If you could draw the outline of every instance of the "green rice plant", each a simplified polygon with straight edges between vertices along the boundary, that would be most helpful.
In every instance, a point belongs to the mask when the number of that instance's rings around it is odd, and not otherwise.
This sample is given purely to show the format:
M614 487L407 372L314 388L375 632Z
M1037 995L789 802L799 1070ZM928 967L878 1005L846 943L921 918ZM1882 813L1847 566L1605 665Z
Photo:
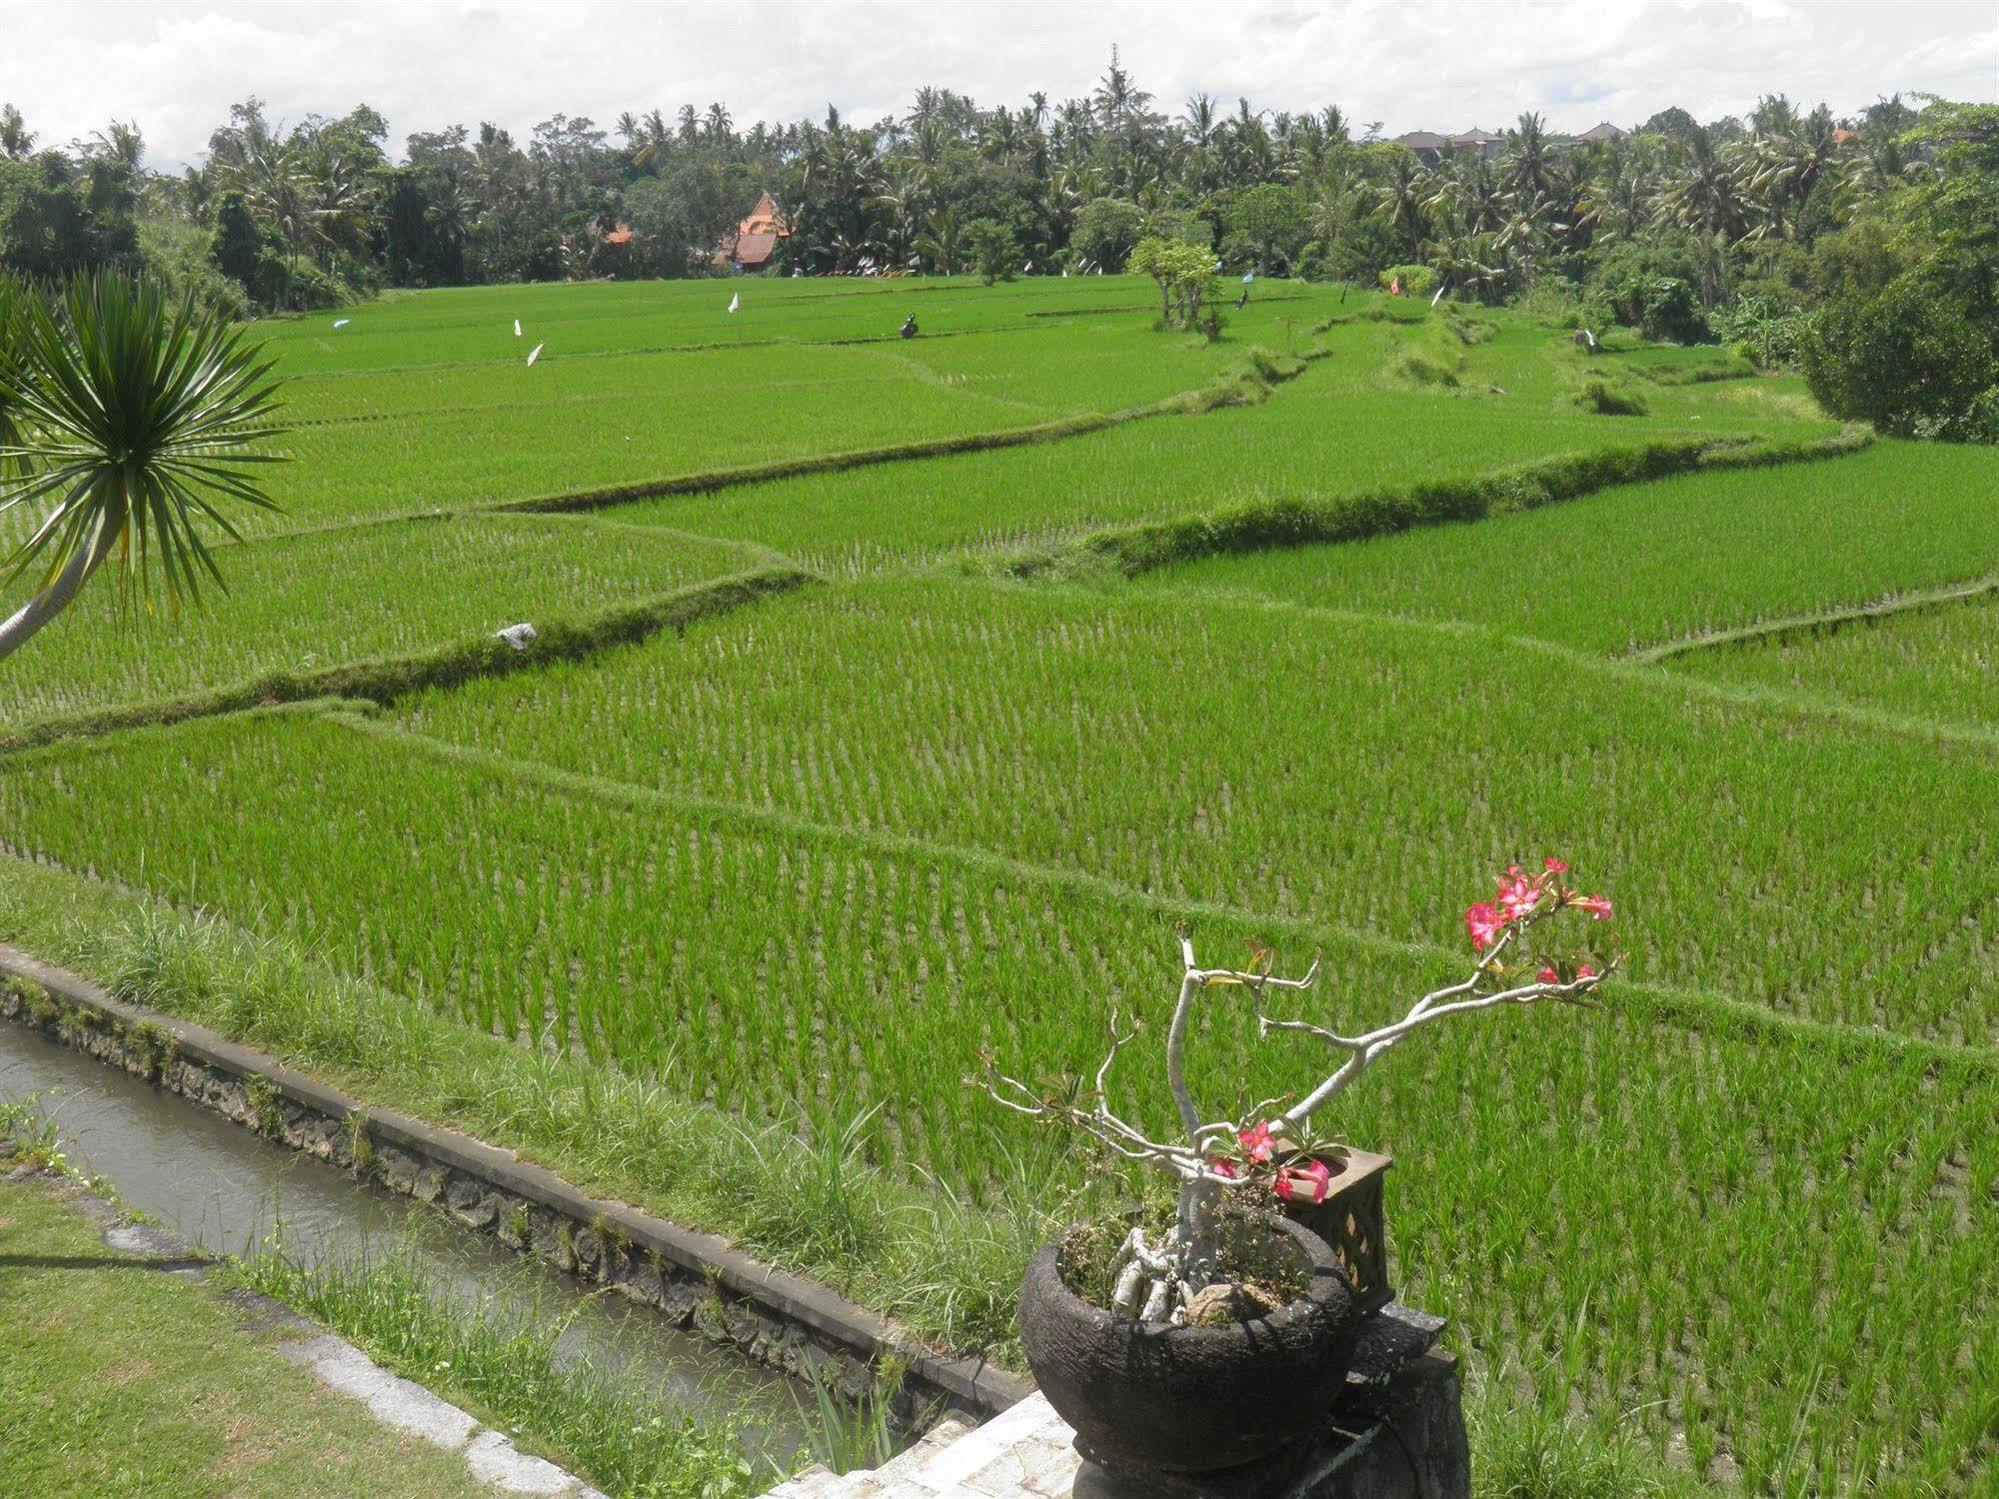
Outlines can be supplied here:
M109 590L85 595L72 610L76 628L49 632L0 675L0 731L114 707L240 687L249 702L283 692L256 679L284 673L307 678L353 663L421 654L446 643L484 638L521 620L542 622L665 594L757 565L768 559L753 549L658 531L622 530L584 518L565 524L537 516L479 516L420 520L216 548L216 561L232 592L227 609L136 616Z
M1376 373L1404 335L1397 327L1367 323L1336 326L1323 337L1325 353L1263 405L1214 411L1168 432L1140 422L1045 445L965 453L885 466L641 500L612 512L618 519L752 541L783 552L814 570L858 575L967 550L1001 554L1058 547L1099 529L1162 522L1229 509L1311 505L1421 482L1461 482L1506 466L1645 441L1713 441L1752 434L1801 437L1833 430L1762 403L1719 403L1677 390L1613 434L1565 401L1548 346L1529 329L1508 324L1492 342L1466 352L1479 387L1498 386L1506 395L1465 395L1389 387ZM1755 382L1760 395L1775 382Z
M541 288L403 297L344 315L350 326L337 332L318 318L277 325L270 344L285 375L295 458L275 490L287 514L258 523L262 532L611 488L638 489L695 474L950 438L965 439L1144 405L1201 387L1225 371L1247 342L1157 338L1118 304L1132 288L1098 288L1094 311L1067 292L933 297L924 314L938 335L904 343L889 332L858 336L883 314L879 287L819 288L810 297L775 284L748 297L756 316L729 318L709 286L636 296L625 288L580 288L558 307ZM510 326L525 304L540 304L552 326L525 315L545 353L530 368ZM1077 306L1079 315L1025 321L1041 303ZM1327 293L1300 288L1275 300L1310 304ZM1239 336L1274 326L1275 304Z
M1002 856L1146 892L1304 920L1329 912L1395 941L1435 941L1471 859L1503 867L1545 838L1624 869L1633 915L1625 936L1645 977L1816 1018L1986 1045L1988 1011L1975 990L1929 982L1932 962L1982 976L1999 965L1999 920L1978 898L1999 889L1979 831L1999 808L1982 751L1943 752L1903 736L1690 696L1679 683L1553 653L1508 651L1492 638L1219 598L1036 591L939 580L875 581L802 594L755 617L715 620L676 640L522 678L411 699L400 721L430 737L663 794ZM1956 809L1915 868L1882 872L1875 828L1914 825L1939 805ZM1280 736L1205 735L1179 726L1189 683L1216 719L1313 725L1307 750ZM1878 904L1863 951L1819 913L1858 898ZM1716 869L1692 864L1682 851L1731 844L1756 851ZM1545 723L1560 712L1563 752L1545 750Z
M1093 1069L1109 1003L1155 992L1175 927L1190 921L1216 951L1253 938L1323 955L1334 1012L1352 1012L1454 966L1446 950L1369 933L1395 889L1421 873L1422 829L1374 827L1382 858L1312 910L1353 925L1336 929L1290 913L1282 884L1262 881L1263 905L1228 905L1180 839L1168 859L1129 842L1137 826L1199 826L1156 803L1169 778L1132 766L1146 809L1078 830L1076 846L1145 859L1135 883L882 831L862 833L413 741L375 727L285 713L180 726L14 761L1 810L14 836L45 855L306 939L342 967L378 974L485 1029L645 1075L661 1064L746 1116L876 1104L868 1150L884 1171L928 1170L973 1194L998 1153L1035 1139L960 1086L981 1047L1022 1058L1046 1075ZM1682 1372L1700 1376L1700 1417L1753 1486L1777 1472L1944 1475L1983 1439L1983 1391L1999 1371L1999 1214L1984 1186L1999 1177L1999 1071L1988 1054L1902 1042L1870 1031L1761 1018L1745 1007L1637 984L1607 1010L1457 1033L1395 1068L1338 1123L1354 1141L1392 1145L1409 1184L1390 1208L1406 1293L1455 1317L1473 1345L1514 1347L1547 1398L1659 1402L1641 1428L1658 1451L1685 1408ZM1223 1008L1204 1015L1199 1091L1223 1099L1275 1091L1289 1070L1254 1043L1252 1018ZM1618 893L1634 934L1655 918L1645 859L1567 826L1553 835L1635 871ZM1397 759L1365 744L1326 777L1358 805L1417 808L1418 765L1389 797L1347 783L1362 758ZM1194 741L1149 729L1135 708L1175 698L1160 683L1115 708L1118 737L1184 753ZM1290 880L1356 857L1368 839L1347 834L1322 853L1278 861ZM1061 617L1078 650L1100 652L1110 638L1101 609ZM1786 1395L1801 1358L1834 1370L1808 1409ZM1105 738L1074 721L1013 731L1045 745ZM1372 657L1374 691L1416 671L1415 652ZM1650 812L1701 806L1701 795L1655 785L1638 794ZM1255 637L1263 683L1291 675L1267 630ZM1242 780L1206 816L1273 793ZM781 780L750 760L738 795ZM1585 722L1568 730L1594 756L1610 742ZM669 1175L685 1149L632 1156ZM1450 731L1402 724L1402 749ZM1968 1314L1950 1323L1928 1315L1941 1294ZM1133 673L1134 655L1113 659L1094 683ZM1513 788L1525 779L1496 766L1483 784ZM957 779L955 797L977 803L977 782ZM1664 968L1656 928L1644 969ZM1857 808L1855 826L1891 820Z
M1459 1351L1510 1371L1479 1437L1480 1469L1516 1492L1646 1486L1672 1462L1758 1491L1959 1486L1989 1446L1999 1327L1999 1077L1986 992L1999 957L1988 748L1966 733L1944 744L1793 701L1830 692L1929 716L1973 683L1976 622L1885 660L1707 684L1728 662L1696 651L1674 673L1602 657L1971 579L1990 571L1989 467L1975 450L1880 446L1831 463L1775 464L1833 431L1786 380L1699 378L1710 352L1616 345L1591 365L1645 379L1649 413L1606 424L1573 404L1579 363L1561 335L1507 310L1480 316L1477 340L1370 297L1339 322L1335 291L1272 286L1212 349L1150 334L1150 288L1097 278L1015 285L746 282L737 322L712 284L485 289L388 298L335 335L323 317L272 323L306 423L291 534L221 551L242 610L0 683L0 741L141 723L320 691L396 705L390 714L294 706L0 755L0 842L37 863L0 862L0 930L146 1001L276 1051L367 1099L464 1128L837 1286L950 1347L1013 1355L1012 1294L1034 1244L1140 1185L1110 1170L1081 1199L1058 1193L1050 1141L962 1088L982 1049L1049 1077L1094 1069L1107 1007L1155 1001L1176 928L1326 961L1325 1003L1344 1016L1445 973L1462 937L1434 916L1473 870L1555 848L1609 869L1637 972L1602 1011L1456 1037L1388 1068L1341 1126L1399 1155L1391 1228L1403 1293L1454 1318ZM1204 1014L1198 1089L1221 1105L1282 1086L1295 1070L1221 1005ZM1078 557L1143 580L1101 591L988 582L993 558L1030 549L1043 575ZM688 598L744 602L801 576L773 554L856 579L720 617ZM1441 336L1461 389L1395 382L1383 368ZM678 482L599 516L455 513L515 501L587 503ZM489 636L520 617L550 626L524 658ZM1181 414L1081 430L1161 392ZM1774 465L1599 487L1692 461ZM1883 860L1881 829L1923 828L1920 858ZM1363 542L1246 549L1473 517ZM911 456L1042 427L1036 444ZM956 555L955 577L884 577ZM925 338L885 338L914 302ZM548 351L527 370L511 320Z
M1673 671L1714 680L1766 686L1810 696L1860 704L1943 726L1999 727L1999 680L1992 667L1999 654L1999 609L1989 579L1970 585L1981 592L1920 607L1919 601L1892 597L1780 631L1762 640L1752 636L1737 644L1692 651L1670 658Z
M1462 527L1427 528L1361 542L1188 561L1146 576L1143 587L1169 591L1219 589L1312 606L1471 624L1605 652L1620 652L1983 577L1999 547L1999 512L1989 501L1999 483L1999 452L1974 446L1883 441L1835 461L1694 474L1597 492L1564 505ZM1524 586L1505 590L1487 587L1495 557L1519 560Z
M306 376L423 371L472 364L517 364L537 341L547 344L547 358L615 356L636 351L736 350L772 345L893 344L907 351L968 334L1035 328L1146 326L1154 312L1151 282L1136 277L1031 278L989 289L968 278L925 277L919 280L869 281L784 280L575 283L393 292L356 309L267 319L260 325L291 375ZM1299 316L1338 305L1336 288L1270 281L1231 326L1259 337L1283 315ZM897 337L899 323L911 311L918 313L925 335L907 346ZM742 294L737 314L725 310L735 294ZM519 339L511 331L515 318L523 324Z

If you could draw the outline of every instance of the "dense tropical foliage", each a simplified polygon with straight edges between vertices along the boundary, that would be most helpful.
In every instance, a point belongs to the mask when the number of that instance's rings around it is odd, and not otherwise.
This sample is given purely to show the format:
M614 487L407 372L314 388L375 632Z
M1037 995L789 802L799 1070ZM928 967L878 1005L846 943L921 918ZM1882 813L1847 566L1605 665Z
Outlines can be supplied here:
M1767 366L1804 357L1807 314L1840 303L1811 372L1815 391L1832 409L1906 431L1975 436L1992 422L1983 393L1999 382L1994 293L1999 267L1999 107L1887 98L1849 119L1768 96L1748 116L1701 123L1672 108L1609 140L1559 136L1530 112L1488 147L1419 154L1340 113L1272 111L1197 94L1169 115L1114 56L1088 97L987 108L945 88L919 88L908 113L855 125L830 108L823 120L738 126L724 104L620 116L613 129L557 113L522 142L492 123L410 135L394 157L386 119L363 104L341 118L274 123L256 98L235 107L201 164L177 176L148 172L139 128L120 122L66 149L44 149L12 106L0 113L0 266L45 277L108 266L150 269L174 289L237 312L324 306L380 287L712 274L740 218L769 190L793 227L772 264L779 273L835 274L908 269L984 276L1120 268L1144 239L1195 245L1238 269L1319 279L1396 280L1491 303L1530 295L1572 311L1579 326L1620 322L1677 342L1722 337ZM1882 345L1864 330L1919 304L1925 330L1948 325L1953 368L1916 410L1862 366Z

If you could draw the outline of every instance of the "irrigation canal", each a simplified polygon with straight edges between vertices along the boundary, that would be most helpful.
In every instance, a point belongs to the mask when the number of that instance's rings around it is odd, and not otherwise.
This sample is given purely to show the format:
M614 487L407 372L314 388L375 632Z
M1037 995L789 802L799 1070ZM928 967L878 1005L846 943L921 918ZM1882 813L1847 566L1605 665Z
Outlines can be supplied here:
M381 1191L21 1025L0 1021L0 1102L27 1101L52 1122L69 1162L109 1183L126 1203L212 1254L251 1257L278 1239L287 1255L308 1265L413 1257L440 1293L521 1316L560 1319L558 1353L627 1388L651 1388L664 1401L696 1418L732 1416L750 1420L754 1450L783 1460L804 1446L812 1395L803 1385L743 1359L701 1336L674 1328L654 1312L513 1254L434 1209Z

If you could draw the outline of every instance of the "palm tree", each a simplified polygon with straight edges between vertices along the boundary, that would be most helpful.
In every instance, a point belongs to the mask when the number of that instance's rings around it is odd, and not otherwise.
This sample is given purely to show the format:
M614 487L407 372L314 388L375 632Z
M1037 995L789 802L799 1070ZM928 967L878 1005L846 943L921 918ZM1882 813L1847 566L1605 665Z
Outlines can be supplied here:
M1689 137L1687 159L1680 173L1659 198L1658 216L1664 221L1703 236L1721 235L1733 240L1741 235L1743 212L1733 169L1705 130L1698 129Z
M1549 170L1551 152L1545 134L1545 121L1541 115L1532 111L1521 113L1507 143L1505 154L1512 188L1527 198L1550 189Z
M1779 95L1788 122L1780 129L1756 136L1748 153L1751 189L1762 195L1769 217L1768 232L1782 238L1821 182L1829 179L1836 169L1840 154L1831 113L1823 104L1802 119Z
M958 268L963 248L963 229L955 206L948 206L930 215L923 232L915 241L915 248L936 270L946 275L954 274Z
M31 154L37 137L35 133L26 129L24 119L17 107L10 103L0 107L0 153L11 159L24 160Z
M1385 214L1391 229L1403 240L1412 256L1418 255L1430 228L1428 202L1430 187L1429 178L1412 154L1400 151L1393 160L1383 180L1371 188L1372 205Z
M1122 68L1118 48L1113 45L1107 72L1093 91L1092 100L1106 132L1114 133L1132 117L1145 111L1152 99L1152 94L1137 88L1131 75Z
M56 304L7 285L0 295L0 460L12 469L0 487L0 514L19 507L37 518L34 531L10 558L11 578L40 569L34 596L0 624L0 660L64 611L93 573L110 562L127 591L148 592L156 565L173 609L185 598L199 604L202 573L220 584L222 578L199 527L211 523L233 539L238 532L215 498L268 510L277 508L244 466L280 461L258 446L277 435L272 367L217 311L198 315L191 300L173 309L158 286L109 272L73 281Z

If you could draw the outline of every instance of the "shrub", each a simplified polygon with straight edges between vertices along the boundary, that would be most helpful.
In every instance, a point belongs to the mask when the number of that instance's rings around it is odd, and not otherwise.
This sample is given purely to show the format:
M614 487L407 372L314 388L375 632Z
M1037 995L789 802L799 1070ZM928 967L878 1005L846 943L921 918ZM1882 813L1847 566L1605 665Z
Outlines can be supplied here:
M1378 281L1381 287L1387 289L1393 281L1399 280L1403 291L1407 295L1427 298L1434 293L1440 276L1435 268L1418 264L1401 264L1387 267L1379 272Z
M1976 323L1962 301L1906 276L1877 297L1843 296L1822 308L1801 346L1800 361L1813 396L1833 415L1870 421L1877 429L1895 435L1973 439L1989 428L1990 393L1999 383L1999 351L1991 334Z
M1143 215L1135 205L1116 198L1099 198L1083 205L1075 214L1071 236L1071 247L1083 260L1102 265L1108 274L1123 269L1127 257L1140 240L1143 230Z
M1739 355L1762 368L1794 365L1809 324L1809 315L1770 296L1744 295L1726 308L1717 309L1710 317L1715 336L1734 347Z
M1020 259L1019 246L1012 229L995 218L982 218L973 221L967 228L966 236L971 248L972 260L984 283L989 286L998 280L1013 281Z
M1185 329L1204 327L1211 337L1219 331L1219 320L1212 308L1204 321L1203 306L1213 298L1215 285L1211 252L1196 246L1149 237L1135 245L1126 264L1131 273L1151 276L1161 294L1161 325Z
M1646 414L1647 405L1638 393L1616 389L1601 379L1591 379L1585 383L1577 397L1577 405L1598 414L1618 416L1637 416Z
M1698 290L1699 273L1685 253L1671 247L1656 247L1627 243L1612 250L1603 260L1592 286L1593 298L1612 321L1641 330L1649 338L1685 343L1704 341L1710 334Z

